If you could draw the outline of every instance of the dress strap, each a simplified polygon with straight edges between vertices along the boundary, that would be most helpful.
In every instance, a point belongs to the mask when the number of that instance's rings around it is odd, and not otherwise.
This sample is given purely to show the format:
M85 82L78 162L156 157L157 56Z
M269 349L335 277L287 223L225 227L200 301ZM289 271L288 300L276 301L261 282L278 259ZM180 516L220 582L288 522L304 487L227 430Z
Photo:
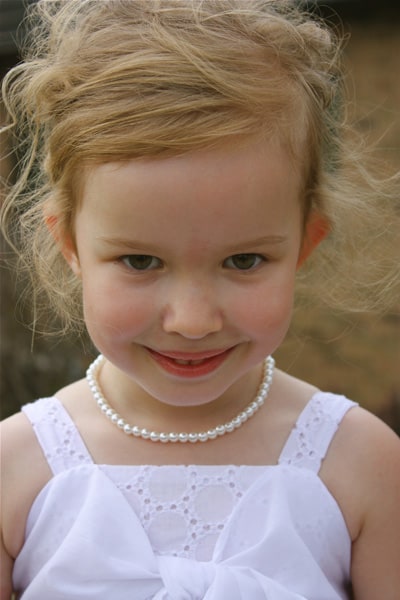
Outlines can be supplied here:
M343 396L324 392L317 392L310 400L301 413L283 449L279 459L279 463L309 469L318 474L322 462L325 457L331 442L343 418L349 409L358 405Z
M94 464L91 456L70 416L59 400L55 396L38 400L22 407L22 410L30 422L47 461L54 475L61 472L83 464Z

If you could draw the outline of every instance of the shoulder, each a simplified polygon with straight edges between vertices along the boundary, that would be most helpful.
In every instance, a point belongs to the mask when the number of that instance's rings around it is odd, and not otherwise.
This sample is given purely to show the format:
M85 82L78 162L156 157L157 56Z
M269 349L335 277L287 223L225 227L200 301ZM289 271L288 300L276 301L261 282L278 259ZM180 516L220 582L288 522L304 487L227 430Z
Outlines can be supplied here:
M353 455L353 462L359 474L360 485L369 493L364 500L366 515L376 507L381 510L396 497L398 501L397 508L400 504L400 438L389 427L376 417L361 408L357 408L353 411L349 411L344 423L343 432L339 431L339 443L343 434L343 445L347 444L348 449Z
M369 412L359 407L355 407L348 411L343 420L333 441L333 449L346 456L352 468L356 468L361 481L364 480L368 482L373 478L376 484L380 480L395 478L400 479L400 439L393 430L388 427L384 422Z
M367 411L359 407L354 407L346 413L334 437L327 456L321 469L321 477L332 492L341 507L354 542L358 538L365 527L373 521L379 519L385 510L393 512L396 502L400 506L400 438L386 425L379 419Z
M346 466L344 473L348 488L348 514L358 512L358 529L353 540L352 565L352 578L355 597L367 600L383 597L388 600L397 599L400 586L400 573L398 566L400 551L400 438L380 420L362 409L354 409L346 417L335 441L335 445L342 457L342 461Z
M34 499L42 488L52 476L45 458L30 423L23 413L19 413L1 422L1 445L2 485L2 530L4 542L8 552L11 556L15 557L23 542L25 524L28 513ZM35 465L34 470L31 465Z

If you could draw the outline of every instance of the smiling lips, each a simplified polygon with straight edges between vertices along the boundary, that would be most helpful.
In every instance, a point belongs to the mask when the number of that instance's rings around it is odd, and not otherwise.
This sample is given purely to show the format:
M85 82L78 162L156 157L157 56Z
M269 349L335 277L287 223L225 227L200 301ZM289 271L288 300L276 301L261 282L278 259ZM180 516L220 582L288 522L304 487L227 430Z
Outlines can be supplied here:
M233 350L233 348L220 351L212 351L201 353L186 353L176 352L160 353L154 350L148 348L148 351L152 358L166 371L171 374L179 377L194 378L203 376L213 372L223 363Z

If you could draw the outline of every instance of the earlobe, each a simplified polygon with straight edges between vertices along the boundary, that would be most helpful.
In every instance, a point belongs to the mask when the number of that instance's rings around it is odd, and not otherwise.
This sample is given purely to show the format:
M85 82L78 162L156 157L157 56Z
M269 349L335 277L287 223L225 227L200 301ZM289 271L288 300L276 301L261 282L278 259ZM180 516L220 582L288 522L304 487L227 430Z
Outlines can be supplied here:
M52 235L66 261L75 275L79 277L81 273L80 265L74 241L70 233L62 232L60 226L58 218L54 215L45 215L45 222L48 229Z
M303 240L297 264L297 268L300 268L314 250L326 237L329 234L330 226L327 218L322 215L314 212L309 218L306 226Z

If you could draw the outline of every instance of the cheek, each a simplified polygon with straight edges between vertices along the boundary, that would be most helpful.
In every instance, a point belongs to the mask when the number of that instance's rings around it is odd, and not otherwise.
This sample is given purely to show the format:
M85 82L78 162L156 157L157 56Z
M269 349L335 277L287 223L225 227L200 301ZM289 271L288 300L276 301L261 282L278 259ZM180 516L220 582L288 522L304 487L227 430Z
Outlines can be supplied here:
M237 322L241 322L245 328L257 338L262 338L266 335L275 340L279 344L285 335L290 324L293 309L294 287L294 283L287 281L285 285L273 286L261 286L254 294L247 294L243 297L241 302L237 302L235 308Z
M116 339L138 335L154 318L154 307L151 295L140 292L133 293L110 283L105 282L103 278L97 285L92 279L88 284L83 277L83 302L85 322L89 333L95 342L95 338L112 336Z

